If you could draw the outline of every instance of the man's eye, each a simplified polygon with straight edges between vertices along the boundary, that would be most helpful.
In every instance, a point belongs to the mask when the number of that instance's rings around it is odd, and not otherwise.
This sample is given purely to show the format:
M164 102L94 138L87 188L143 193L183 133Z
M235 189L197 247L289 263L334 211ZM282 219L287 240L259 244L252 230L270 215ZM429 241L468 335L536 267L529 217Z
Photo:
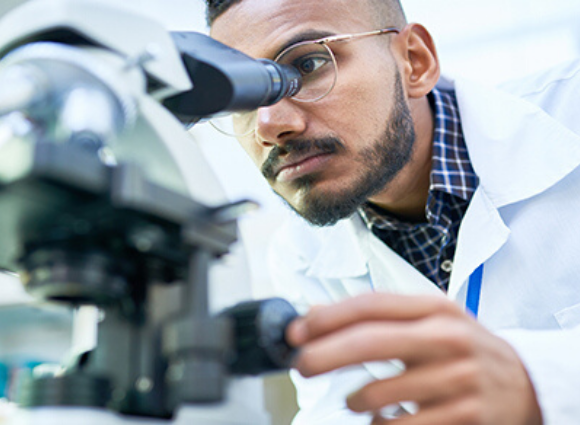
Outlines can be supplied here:
M294 61L293 65L297 68L302 75L307 75L317 71L329 62L331 60L327 57L317 56L309 56L300 58Z

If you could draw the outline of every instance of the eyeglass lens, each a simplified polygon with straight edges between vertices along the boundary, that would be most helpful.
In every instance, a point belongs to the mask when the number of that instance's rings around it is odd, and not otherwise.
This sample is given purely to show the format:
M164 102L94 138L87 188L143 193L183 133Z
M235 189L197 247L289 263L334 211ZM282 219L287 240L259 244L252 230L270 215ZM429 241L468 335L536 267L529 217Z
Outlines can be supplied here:
M328 46L318 43L304 42L293 46L281 53L276 60L279 64L294 66L298 70L302 77L302 88L293 98L300 101L311 102L321 99L331 91L336 81L337 75L336 64L334 56Z
M331 91L337 81L337 68L336 61L332 52L328 46L319 43L303 42L290 47L281 53L276 59L277 63L295 67L302 74L302 89L292 98L301 102L314 102L323 98ZM257 121L257 111L236 112L230 115L211 120L211 124L219 131L230 136L241 137L249 135L255 130Z

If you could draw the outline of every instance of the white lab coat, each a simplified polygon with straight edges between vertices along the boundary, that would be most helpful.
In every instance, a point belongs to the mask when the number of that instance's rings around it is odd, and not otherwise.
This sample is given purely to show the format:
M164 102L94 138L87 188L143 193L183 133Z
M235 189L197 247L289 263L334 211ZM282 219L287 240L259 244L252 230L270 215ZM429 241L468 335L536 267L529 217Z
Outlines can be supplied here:
M464 306L469 275L480 265L484 264L483 278L478 321L512 344L526 366L536 389L546 425L580 424L580 257L580 65L579 61L509 88L516 96L461 80L454 83L468 151L480 182L461 225L447 297ZM300 306L332 302L372 290L402 293L440 293L435 286L367 230L359 217L355 216L328 228L312 228L296 218L287 223L273 242L272 263L273 280L282 294ZM352 414L345 407L345 396L365 382L395 373L402 367L398 364L384 362L354 367L306 380L293 373L301 409L294 424L369 424L369 416Z

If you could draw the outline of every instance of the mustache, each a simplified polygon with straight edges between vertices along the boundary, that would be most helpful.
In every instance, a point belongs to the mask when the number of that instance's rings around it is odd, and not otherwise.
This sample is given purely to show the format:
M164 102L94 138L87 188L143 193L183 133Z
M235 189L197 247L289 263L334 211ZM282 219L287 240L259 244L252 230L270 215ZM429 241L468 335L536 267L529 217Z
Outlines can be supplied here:
M282 158L288 159L295 155L303 155L333 154L345 149L344 144L337 138L331 136L317 139L302 139L290 140L286 142L281 146L277 145L272 148L267 158L262 165L261 172L266 179L273 179L275 176L275 171L283 160Z

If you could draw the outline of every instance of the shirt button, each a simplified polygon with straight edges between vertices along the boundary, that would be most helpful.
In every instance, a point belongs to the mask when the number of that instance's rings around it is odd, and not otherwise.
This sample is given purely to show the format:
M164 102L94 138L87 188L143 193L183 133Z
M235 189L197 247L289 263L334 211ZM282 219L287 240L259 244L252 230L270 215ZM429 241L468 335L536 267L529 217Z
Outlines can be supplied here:
M452 271L453 267L453 262L450 260L446 260L441 263L441 270L442 270L447 273L449 273Z

